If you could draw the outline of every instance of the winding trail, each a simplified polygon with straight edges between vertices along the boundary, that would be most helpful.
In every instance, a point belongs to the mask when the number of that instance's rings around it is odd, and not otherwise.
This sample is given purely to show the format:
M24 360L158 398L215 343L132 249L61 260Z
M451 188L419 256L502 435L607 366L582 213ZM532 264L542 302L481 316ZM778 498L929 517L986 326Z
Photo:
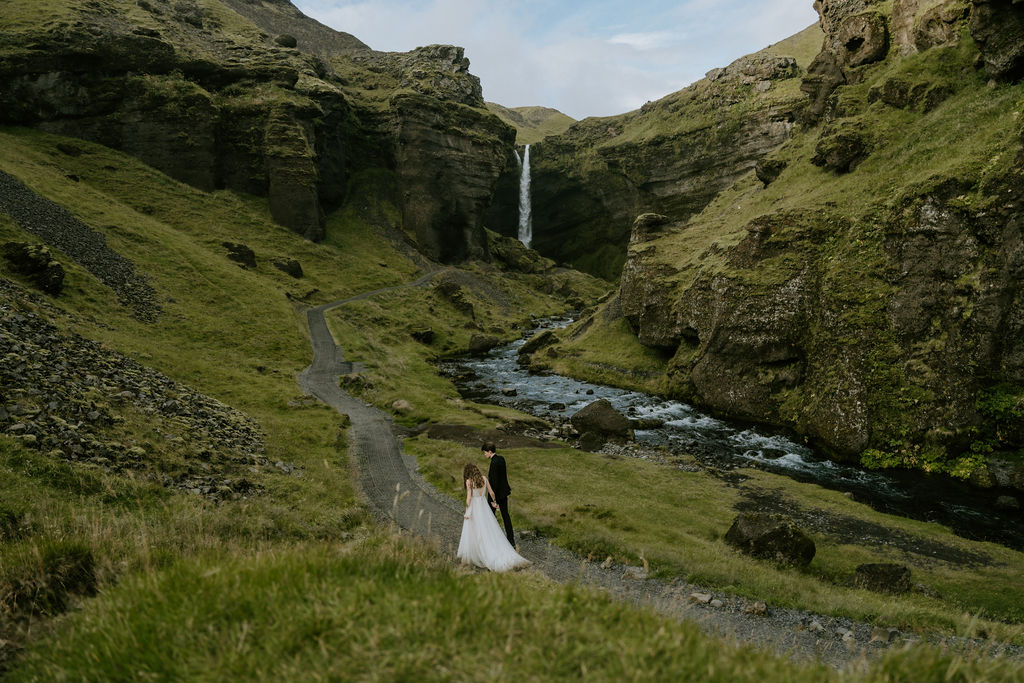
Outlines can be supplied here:
M799 661L816 660L840 669L855 665L889 648L920 640L915 634L900 634L890 642L883 642L870 624L798 610L768 606L765 614L747 613L752 601L740 597L714 594L721 604L712 606L691 599L693 592L713 593L701 587L681 581L666 582L648 577L636 568L590 562L527 532L519 534L519 552L534 563L528 571L539 571L556 582L585 584L629 603L649 606L665 615L694 622L710 635L735 639ZM459 502L434 490L417 472L415 458L403 454L389 415L339 389L338 376L358 369L357 365L346 361L327 326L324 313L335 307L397 289L422 286L444 271L438 268L407 284L386 287L307 310L307 317L314 354L314 362L297 377L302 390L347 415L351 422L350 450L357 464L359 483L376 517L385 522L392 522L405 531L433 540L454 561L462 525L462 508ZM959 650L1020 657L1020 648L982 641L976 642L957 639L943 641L944 646Z
M314 355L313 364L299 374L298 381L303 391L314 396L349 417L351 424L351 449L356 458L360 485L378 519L392 521L405 530L438 540L442 549L453 554L457 546L462 518L456 502L444 500L425 487L425 482L415 480L393 431L390 415L340 390L337 376L353 372L355 365L344 360L343 350L337 346L324 317L326 311L342 305L401 288L423 286L442 271L434 270L409 283L375 290L309 309L307 318Z

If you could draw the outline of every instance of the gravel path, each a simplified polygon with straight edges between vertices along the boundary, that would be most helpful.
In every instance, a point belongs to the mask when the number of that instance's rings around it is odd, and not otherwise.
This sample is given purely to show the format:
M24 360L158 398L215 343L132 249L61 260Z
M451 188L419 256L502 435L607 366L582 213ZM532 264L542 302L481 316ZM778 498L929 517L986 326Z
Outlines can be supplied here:
M646 577L642 568L591 562L526 532L519 534L519 552L534 563L528 571L539 571L556 582L578 582L630 603L649 606L666 615L698 624L706 633L750 644L799 661L817 660L839 669L854 667L888 649L919 641L919 636L834 617L767 605L739 597L721 594L682 581L666 582ZM432 271L412 283L381 289L311 309L307 313L314 354L314 363L297 377L302 390L349 416L353 436L351 444L361 486L372 510L382 521L431 539L453 560L462 528L462 508L459 502L434 490L418 473L415 458L404 455L388 415L340 390L337 376L353 371L353 364L346 362L326 324L324 312L340 305L403 287L423 286L442 271ZM964 652L981 652L996 656L1022 657L1022 648L966 639L934 640L949 649Z

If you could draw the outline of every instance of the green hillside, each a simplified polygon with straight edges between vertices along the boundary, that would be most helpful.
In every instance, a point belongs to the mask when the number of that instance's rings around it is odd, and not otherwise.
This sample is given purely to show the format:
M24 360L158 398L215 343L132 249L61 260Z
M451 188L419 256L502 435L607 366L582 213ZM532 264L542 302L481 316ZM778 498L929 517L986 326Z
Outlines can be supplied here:
M517 132L516 145L533 144L549 136L563 133L576 122L572 118L554 109L539 106L507 108L495 103L488 102L487 107L489 111L515 128Z
M608 355L596 341L627 329L639 338L616 344L620 383L635 384L632 368L664 392L724 414L790 428L833 456L873 467L917 469L971 480L984 489L995 485L995 472L1022 472L1020 339L1018 323L1020 237L1014 228L1021 187L1020 82L996 82L980 67L979 47L967 32L966 15L957 15L947 43L904 56L894 46L885 59L858 67L857 78L834 91L827 121L795 127L792 137L691 217L674 216L630 245L618 301L626 320L607 315L569 342L556 369L591 376ZM1015 487L1020 475L1012 474L1002 485Z

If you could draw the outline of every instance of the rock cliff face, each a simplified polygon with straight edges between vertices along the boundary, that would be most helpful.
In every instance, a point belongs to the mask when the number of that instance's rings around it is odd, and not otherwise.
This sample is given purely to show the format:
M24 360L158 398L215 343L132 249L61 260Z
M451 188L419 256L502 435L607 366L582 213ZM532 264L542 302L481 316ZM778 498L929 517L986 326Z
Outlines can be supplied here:
M377 53L347 34L336 32L306 17L286 1L227 0L200 4L186 0L167 5L141 0L137 4L102 1L62 7L47 15L43 7L0 19L0 121L94 141L127 152L179 180L205 190L225 188L267 196L275 220L314 241L324 236L324 213L345 203L350 175L373 167L395 173L398 188L388 197L401 209L406 229L432 257L450 260L486 254L482 218L498 175L511 152L514 131L486 112L478 80L470 74L461 47L429 46L404 54Z
M564 134L547 137L531 147L533 213L533 247L546 256L609 279L617 278L623 264L631 221L639 212L657 212L681 221L700 211L715 195L754 168L757 162L788 139L804 99L797 90L802 71L793 57L768 51L738 60L724 68L712 70L702 81L626 115L577 122Z
M995 3L894 3L892 16L871 2L818 2L826 37L816 64L836 66L831 80L811 67L803 87L820 123L800 130L758 169L719 194L689 220L642 216L634 226L619 293L623 313L643 344L670 352L667 390L719 413L791 428L835 456L881 466L904 466L974 477L981 483L1009 483L1000 460L1019 460L1024 441L1024 180L1021 170L1020 84L990 82L995 64L1003 81L1012 80L1011 56L1022 46L1013 21L1004 16L1005 33L988 23L989 36L984 43L976 35ZM884 47L893 35L896 49Z
M396 114L396 159L399 179L405 191L404 208L404 226L416 236L418 244L429 253L446 262L487 257L487 242L482 219L490 204L498 177L504 169L514 141L515 130L485 112L451 104L421 95L405 95L393 99L392 106Z

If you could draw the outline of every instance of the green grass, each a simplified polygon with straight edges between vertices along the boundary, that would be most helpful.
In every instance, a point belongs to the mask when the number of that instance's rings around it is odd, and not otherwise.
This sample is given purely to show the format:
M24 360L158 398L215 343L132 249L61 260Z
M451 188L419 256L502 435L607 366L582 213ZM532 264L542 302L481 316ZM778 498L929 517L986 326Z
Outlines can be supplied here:
M105 680L148 678L198 680L407 679L468 680L596 678L604 680L694 680L770 679L794 673L821 680L833 677L822 666L793 667L778 659L746 654L739 648L713 646L693 624L676 624L571 586L558 587L535 575L464 574L416 543L377 536L358 543L282 549L241 558L209 553L154 573L132 576L54 630L64 636L53 646L31 650L10 680L58 679L64 677Z
M652 572L667 580L679 578L717 590L759 599L769 595L772 604L800 608L913 631L970 635L984 628L992 637L1024 644L1024 591L1019 584L1024 555L993 544L972 542L955 536L944 527L879 513L836 492L755 470L742 470L743 484L732 486L706 472L693 473L640 460L616 458L568 449L517 449L504 452L514 477L512 510L518 528L531 528L563 546L599 562L610 555L618 562L649 566ZM737 513L736 504L745 497L769 494L782 498L790 512L850 520L916 539L917 545L943 548L989 558L979 566L969 566L950 560L820 532L810 532L818 551L807 570L785 569L746 557L722 540ZM422 436L406 441L406 449L416 454L425 476L441 490L456 498L460 495L458 477L464 462L481 459L473 450ZM860 563L896 561L910 565L915 582L931 586L940 598L915 593L894 597L848 588L845 584Z
M549 136L561 134L576 122L571 117L549 108L535 106L507 108L499 104L487 103L487 109L517 130L516 145L522 145L533 144Z
M967 662L927 649L888 656L873 674L855 670L843 675L819 665L798 665L738 645L708 640L695 624L674 622L574 586L554 586L530 571L510 575L461 572L416 542L373 535L359 542L286 548L239 557L205 552L193 561L173 563L160 571L132 576L54 627L58 642L31 648L9 681L72 678L113 681L146 678L195 680L406 679L474 680L590 678L600 680L806 680L829 681L1011 680L1019 670L1002 663Z
M90 466L54 461L4 439L2 499L20 514L25 533L0 556L17 558L65 539L77 539L94 555L100 594L70 616L37 646L40 652L66 648L64 667L84 666L74 634L128 643L141 624L91 622L93 610L123 615L122 603L106 603L114 584L151 586L168 572L206 573L220 563L243 568L267 556L315 557L340 539L375 533L353 485L340 418L323 406L288 405L297 395L293 377L310 359L300 307L288 301L288 292L317 304L408 281L420 271L375 231L370 220L394 210L371 189L383 179L368 177L356 184L366 201L329 217L326 243L313 245L272 224L261 200L222 192L201 194L115 153L79 142L87 153L72 160L54 150L59 138L7 129L2 167L105 230L111 246L131 255L162 295L166 316L154 326L140 323L111 301L110 293L86 272L58 254L68 269L67 292L55 302L77 312L76 322L62 322L255 416L266 433L268 456L298 464L302 477L267 472L253 476L266 493L249 499L214 504ZM1007 576L1020 560L1010 553L1001 568L965 573L938 566L924 576L941 591L960 594L960 602L889 604L832 586L827 580L849 572L853 561L878 557L819 541L819 557L809 573L779 572L731 553L721 543L738 492L705 477L565 450L509 453L517 467L514 515L583 555L648 563L662 577L683 576L722 589L788 604L914 627L965 632L977 612L990 633L1015 638L1014 628L989 624L991 614L1013 619L997 598L1015 590ZM430 288L398 289L333 310L328 317L347 358L367 364L365 397L386 409L398 397L414 404L405 422L450 421L486 427L516 418L515 412L463 402L434 372L431 361L464 348L473 332L515 335L526 314L556 312L558 303L537 293L538 287L559 288L542 277L496 273L490 266L477 266L463 292L478 315L470 321ZM441 487L458 488L448 469L472 454L417 438L408 444ZM243 613L204 633L202 652L215 650L248 627ZM243 241L256 250L259 267L246 272L225 257L220 241ZM266 264L269 255L298 257L308 275L297 282ZM123 427L161 453L165 446L143 420L132 418ZM430 346L411 340L408 325L426 315L438 335ZM609 330L594 328L594 348L628 340L620 321ZM290 644L296 661L317 660L319 644L305 648ZM619 365L613 345L586 360ZM0 222L4 239L26 238L8 219ZM153 642L137 656L167 660ZM354 563L373 562L371 551L353 550ZM442 588L438 602L451 601L461 588ZM650 503L641 505L631 491L651 490ZM557 604L561 588L539 593ZM790 495L805 501L805 488L794 485ZM30 653L27 672L44 665ZM25 643L24 634L6 632L5 638ZM231 666L253 666L250 654ZM588 281L575 279L570 284L583 291ZM187 598L193 609L203 609L199 599ZM517 582L517 577L479 579Z
M976 48L967 36L960 43L864 68L859 83L837 91L839 115L831 124L799 131L772 156L788 163L779 178L766 187L751 174L723 192L685 226L631 247L646 269L673 272L658 279L666 305L680 307L711 281L743 288L747 301L759 296L776 296L781 286L800 277L818 281L819 309L830 314L812 314L802 344L810 361L800 387L777 394L781 422L805 433L831 429L832 417L821 415L818 397L851 391L844 373L862 376L871 389L865 403L873 441L862 457L864 464L908 467L965 477L979 469L980 456L920 445L930 424L927 410L944 410L932 397L942 391L947 339L941 329L915 348L902 348L885 307L899 292L890 275L896 266L891 249L930 195L941 197L952 187L965 188L947 201L951 211L975 216L997 207L1004 188L1020 181L1016 147L1006 142L1020 138L1016 113L1024 91L1020 85L990 86L983 73L972 66ZM840 126L861 129L869 135L871 152L852 172L838 174L809 163L824 130ZM893 80L949 84L951 96L926 113L921 106L898 109L868 97L871 91ZM778 247L778 255L740 266L728 251L748 237L748 226L770 220L777 228L768 245ZM981 265L961 278L955 291L940 299L949 310L963 310L962 321L968 321L986 272ZM695 349L684 343L668 370L665 392L686 395ZM982 247L977 264L993 263ZM959 322L947 314L942 322L953 326ZM624 374L622 382L630 385L635 380Z
M538 356L539 361L555 372L599 384L625 387L654 394L664 394L664 374L668 359L656 350L641 345L628 323L617 310L619 301L615 298L600 305L595 313L572 325L560 334L554 357L547 356L543 349Z
M762 53L793 57L802 69L806 69L821 50L824 39L824 33L819 24L816 23L790 37L771 45L760 51Z

